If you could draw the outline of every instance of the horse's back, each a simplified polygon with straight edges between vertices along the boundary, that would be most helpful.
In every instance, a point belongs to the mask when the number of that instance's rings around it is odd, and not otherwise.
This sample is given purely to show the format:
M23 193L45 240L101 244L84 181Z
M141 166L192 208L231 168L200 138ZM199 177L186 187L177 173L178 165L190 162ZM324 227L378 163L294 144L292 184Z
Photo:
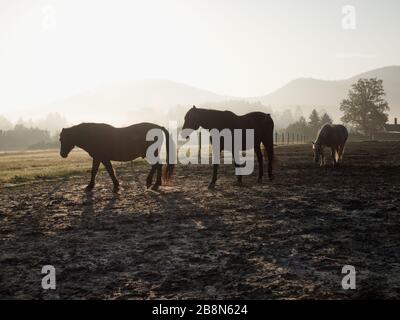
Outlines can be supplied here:
M265 130L272 129L273 131L274 123L270 115L270 114L265 113L261 112L251 112L241 116L238 116L238 122L241 123L242 127L258 130L264 131Z
M333 147L340 145L344 145L348 137L348 133L347 128L342 125L326 124L320 129L317 140L318 141L324 145L328 146Z
M146 136L149 130L154 129L160 129L163 127L150 123L140 123L125 127L117 128L107 124L95 123L85 123L80 125L79 134L84 135L82 139L87 150L92 157L101 159L119 161L129 161L140 157L144 157L148 146L154 142L151 141L146 141Z

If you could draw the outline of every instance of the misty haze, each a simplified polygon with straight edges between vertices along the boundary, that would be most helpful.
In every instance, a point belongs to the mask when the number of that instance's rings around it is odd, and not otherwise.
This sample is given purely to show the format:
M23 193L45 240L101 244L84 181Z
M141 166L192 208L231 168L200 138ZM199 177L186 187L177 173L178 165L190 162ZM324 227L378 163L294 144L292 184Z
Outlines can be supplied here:
M283 299L400 299L399 205L400 157L400 4L399 0L306 1L280 0L85 0L0 0L0 299L69 299L179 300L180 305L192 300L238 300L241 314L252 307L243 301ZM236 151L245 161L215 162L211 150L226 161ZM172 311L157 304L152 315ZM172 161L181 156L195 161ZM153 128L159 135L148 138ZM160 141L161 149L150 149ZM149 162L148 150L156 161ZM214 130L218 136L205 135Z

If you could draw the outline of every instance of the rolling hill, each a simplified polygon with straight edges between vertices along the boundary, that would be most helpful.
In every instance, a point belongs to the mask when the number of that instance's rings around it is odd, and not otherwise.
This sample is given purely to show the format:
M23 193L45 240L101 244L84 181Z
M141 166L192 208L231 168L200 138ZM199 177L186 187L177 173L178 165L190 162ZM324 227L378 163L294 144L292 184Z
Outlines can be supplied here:
M206 90L203 90L168 80L144 80L140 81L130 81L115 83L111 85L101 87L95 90L84 92L80 94L49 105L44 108L48 111L58 112L67 116L69 120L73 122L90 121L94 118L98 121L109 122L120 125L131 123L133 120L138 121L148 121L161 122L170 109L179 105L186 109L195 104L203 104L207 102L215 102L227 100L228 97L216 94Z
M313 108L324 109L337 121L342 114L339 110L340 102L347 94L352 84L360 78L366 78L377 77L383 80L384 85L391 110L390 116L400 116L400 66L390 66L369 71L344 80L332 81L304 78L293 80L283 87L267 95L248 98L233 98L168 80L151 80L119 82L77 95L45 107L46 112L58 112L64 115L73 123L84 121L102 121L119 125L142 121L149 121L167 123L167 119L182 119L185 111L194 104L206 106L208 102L213 107L219 104L225 107L232 104L232 111L240 113L248 112L244 102L242 107L238 100L253 102L257 101L276 110L298 106L302 107L303 112L306 116Z
M351 85L361 78L371 78L376 77L383 80L383 84L387 95L386 97L391 108L391 115L400 114L400 66L391 66L369 71L355 76L349 79L334 81L321 80L309 78L302 78L291 81L283 87L267 95L250 99L259 101L265 105L280 106L308 106L323 107L329 112L335 112L339 110L339 106L342 99L346 97Z

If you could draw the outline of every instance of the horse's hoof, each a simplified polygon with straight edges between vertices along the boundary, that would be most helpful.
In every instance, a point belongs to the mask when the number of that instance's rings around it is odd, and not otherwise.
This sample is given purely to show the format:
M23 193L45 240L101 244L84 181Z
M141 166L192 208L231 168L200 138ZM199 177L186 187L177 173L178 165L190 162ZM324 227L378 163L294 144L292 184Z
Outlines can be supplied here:
M114 187L113 189L113 193L118 193L120 189L119 186L118 187Z
M274 176L273 175L269 175L269 181L273 181L274 180Z
M208 189L213 190L215 189L215 183L210 183L208 187Z
M95 186L89 185L83 190L86 190L84 191L88 193L92 192L92 191L94 187Z
M160 185L156 184L152 186L154 187L150 188L155 191L157 191L159 189Z
M257 181L258 184L262 184L262 178L258 178Z

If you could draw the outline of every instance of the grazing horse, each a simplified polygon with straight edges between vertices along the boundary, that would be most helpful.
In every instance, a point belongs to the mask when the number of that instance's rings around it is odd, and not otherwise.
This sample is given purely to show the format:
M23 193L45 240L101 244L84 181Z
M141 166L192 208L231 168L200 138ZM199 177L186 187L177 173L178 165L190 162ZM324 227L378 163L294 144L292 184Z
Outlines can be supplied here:
M348 132L346 128L342 125L337 125L325 124L319 131L317 139L313 144L314 159L317 164L319 161L321 166L325 165L324 147L328 147L331 148L331 154L333 161L333 166L336 166L337 163L342 160L345 144L347 140L348 136Z
M112 180L114 187L114 192L117 192L119 188L119 182L116 177L112 166L111 161L119 161L123 162L130 161L140 157L145 158L147 148L155 141L146 141L146 135L149 130L154 129L159 129L163 131L166 137L167 155L167 164L164 176L165 180L170 179L173 171L173 165L169 163L169 134L166 129L157 125L150 123L141 123L122 128L116 128L106 124L90 123L83 123L72 127L62 129L60 136L60 141L61 145L60 154L65 159L75 146L76 146L88 152L93 159L91 174L91 179L85 191L91 191L95 185L95 179L101 162L105 166ZM156 190L161 185L162 169L162 165L159 160L157 164L153 164L147 179L147 189L152 185L154 173L157 171L157 177L152 189Z
M274 123L270 115L262 112L253 112L240 116L228 111L222 111L197 108L194 106L185 114L184 124L182 129L189 129L196 130L200 127L210 130L216 129L220 132L225 129L231 130L232 136L232 141L235 145L233 129L243 129L243 141L245 138L245 129L254 129L254 148L259 164L259 169L258 182L261 183L263 175L263 157L260 145L263 144L266 155L268 158L268 171L269 179L272 180L272 164L274 157L273 135ZM213 175L209 188L214 188L217 180L218 164L213 164ZM242 176L238 174L238 184L241 185L242 181ZM220 152L224 150L224 143L220 142ZM232 146L225 146L229 150L233 150ZM242 143L242 148L245 149L245 143Z

